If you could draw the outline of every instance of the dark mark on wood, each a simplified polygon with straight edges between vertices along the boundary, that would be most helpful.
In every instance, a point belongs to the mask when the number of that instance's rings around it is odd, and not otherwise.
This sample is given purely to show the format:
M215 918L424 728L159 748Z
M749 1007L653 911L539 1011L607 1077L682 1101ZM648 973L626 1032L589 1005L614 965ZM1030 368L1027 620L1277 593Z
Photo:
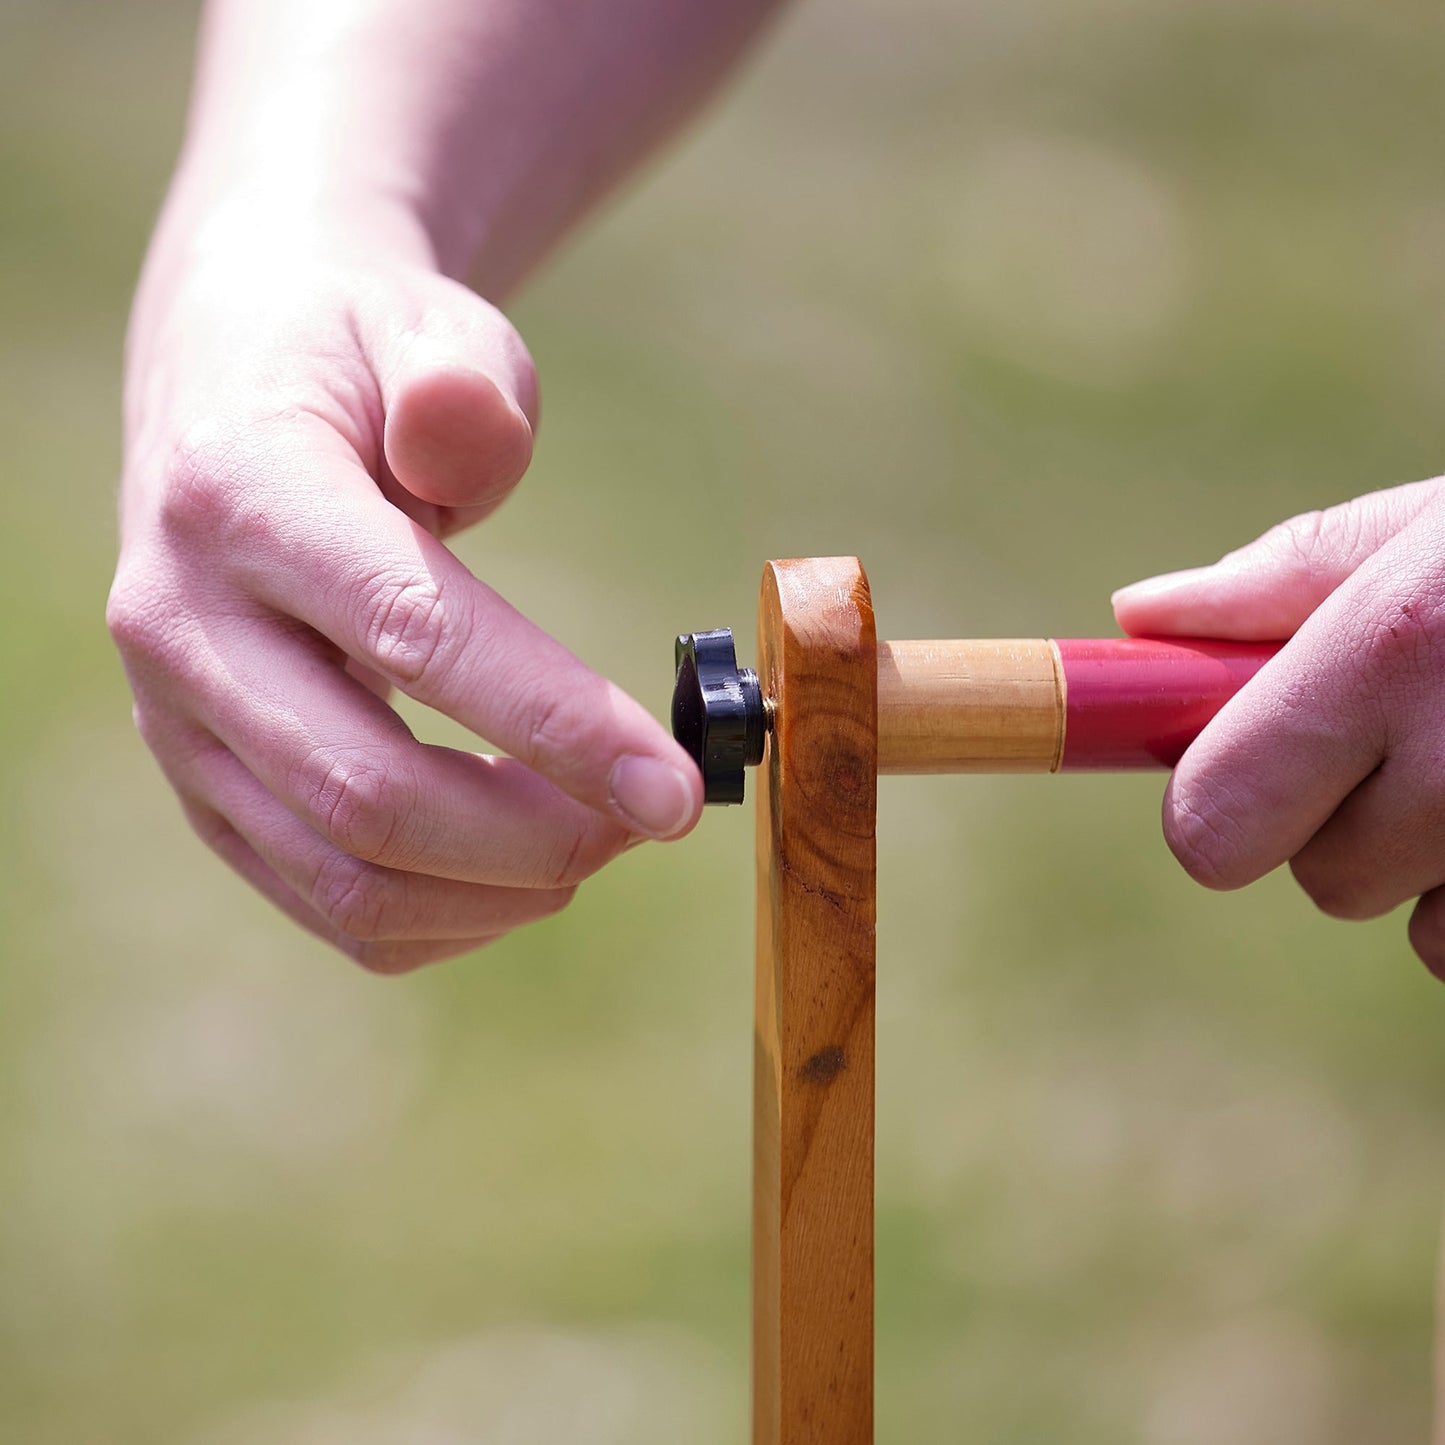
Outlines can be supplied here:
M826 1085L834 1079L836 1075L847 1067L846 1057L842 1046L832 1045L819 1050L799 1068L799 1077L811 1083Z
M831 907L845 915L850 913L854 901L846 895L817 884L813 884L784 857L779 857L778 866L781 872L797 884L806 895L819 898Z

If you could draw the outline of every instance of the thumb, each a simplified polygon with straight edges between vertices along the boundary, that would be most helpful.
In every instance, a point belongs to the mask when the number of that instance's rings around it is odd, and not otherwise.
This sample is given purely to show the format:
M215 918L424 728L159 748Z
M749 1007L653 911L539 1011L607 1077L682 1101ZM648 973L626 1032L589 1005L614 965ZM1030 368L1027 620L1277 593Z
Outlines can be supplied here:
M1120 589L1112 597L1117 624L1129 634L1182 635L1249 641L1287 639L1310 614L1373 553L1416 518L1440 491L1441 478L1372 493L1331 508L1292 517L1214 564L1157 576Z
M531 459L539 400L533 361L521 339L502 313L464 286L443 277L428 277L424 292L410 297L407 317L375 317L368 337L385 414L384 448L387 465L399 484L420 501L468 511L470 521L498 506L521 478Z

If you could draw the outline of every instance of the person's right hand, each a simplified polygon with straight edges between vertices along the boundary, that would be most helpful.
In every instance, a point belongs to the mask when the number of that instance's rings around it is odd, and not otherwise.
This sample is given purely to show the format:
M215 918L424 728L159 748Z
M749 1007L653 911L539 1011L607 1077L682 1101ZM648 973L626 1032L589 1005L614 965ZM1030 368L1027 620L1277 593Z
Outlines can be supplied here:
M471 949L563 907L579 882L639 838L681 837L699 818L702 782L689 758L642 707L529 622L473 574L438 540L496 507L529 463L537 395L529 354L501 314L466 288L420 266L267 261L213 250L201 260L153 262L131 328L120 561L107 615L135 694L135 720L201 837L277 906L369 968L392 973ZM384 699L393 685L512 755L500 758L420 744Z

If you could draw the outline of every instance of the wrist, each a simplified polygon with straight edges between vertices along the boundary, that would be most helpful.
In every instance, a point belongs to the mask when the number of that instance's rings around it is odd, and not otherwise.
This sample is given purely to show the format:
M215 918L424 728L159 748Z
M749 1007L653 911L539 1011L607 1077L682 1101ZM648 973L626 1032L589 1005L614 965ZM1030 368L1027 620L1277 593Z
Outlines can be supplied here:
M437 270L437 253L423 208L415 197L374 184L358 184L299 165L225 165L206 156L186 154L178 168L152 240L147 269L157 260L185 267L229 259L262 263L288 259L346 265L402 264Z
M299 357L317 336L338 364L352 334L346 314L372 279L382 275L435 275L437 267L427 234L414 215L380 197L332 192L307 195L280 176L222 178L209 169L200 183L185 165L178 171L149 246L127 328L123 417L127 452L142 451L204 410L216 394L233 393L255 354L269 348L279 357Z
M400 267L434 274L439 267L426 225L405 199L327 184L275 168L263 175L209 165L201 157L187 157L178 168L149 245L133 305L127 341L128 370L144 363L156 335L178 316L265 311L287 292L312 289L316 275L348 271L371 274Z

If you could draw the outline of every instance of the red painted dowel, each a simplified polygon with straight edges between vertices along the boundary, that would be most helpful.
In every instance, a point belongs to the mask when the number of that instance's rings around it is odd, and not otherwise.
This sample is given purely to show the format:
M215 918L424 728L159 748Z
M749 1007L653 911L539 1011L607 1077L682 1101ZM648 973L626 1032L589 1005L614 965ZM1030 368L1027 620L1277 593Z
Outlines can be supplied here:
M1064 676L1065 721L1060 766L1064 770L1131 770L1174 766L1197 735L1231 697L1279 650L1280 643L1236 643L1187 639L1058 639L1056 644Z

